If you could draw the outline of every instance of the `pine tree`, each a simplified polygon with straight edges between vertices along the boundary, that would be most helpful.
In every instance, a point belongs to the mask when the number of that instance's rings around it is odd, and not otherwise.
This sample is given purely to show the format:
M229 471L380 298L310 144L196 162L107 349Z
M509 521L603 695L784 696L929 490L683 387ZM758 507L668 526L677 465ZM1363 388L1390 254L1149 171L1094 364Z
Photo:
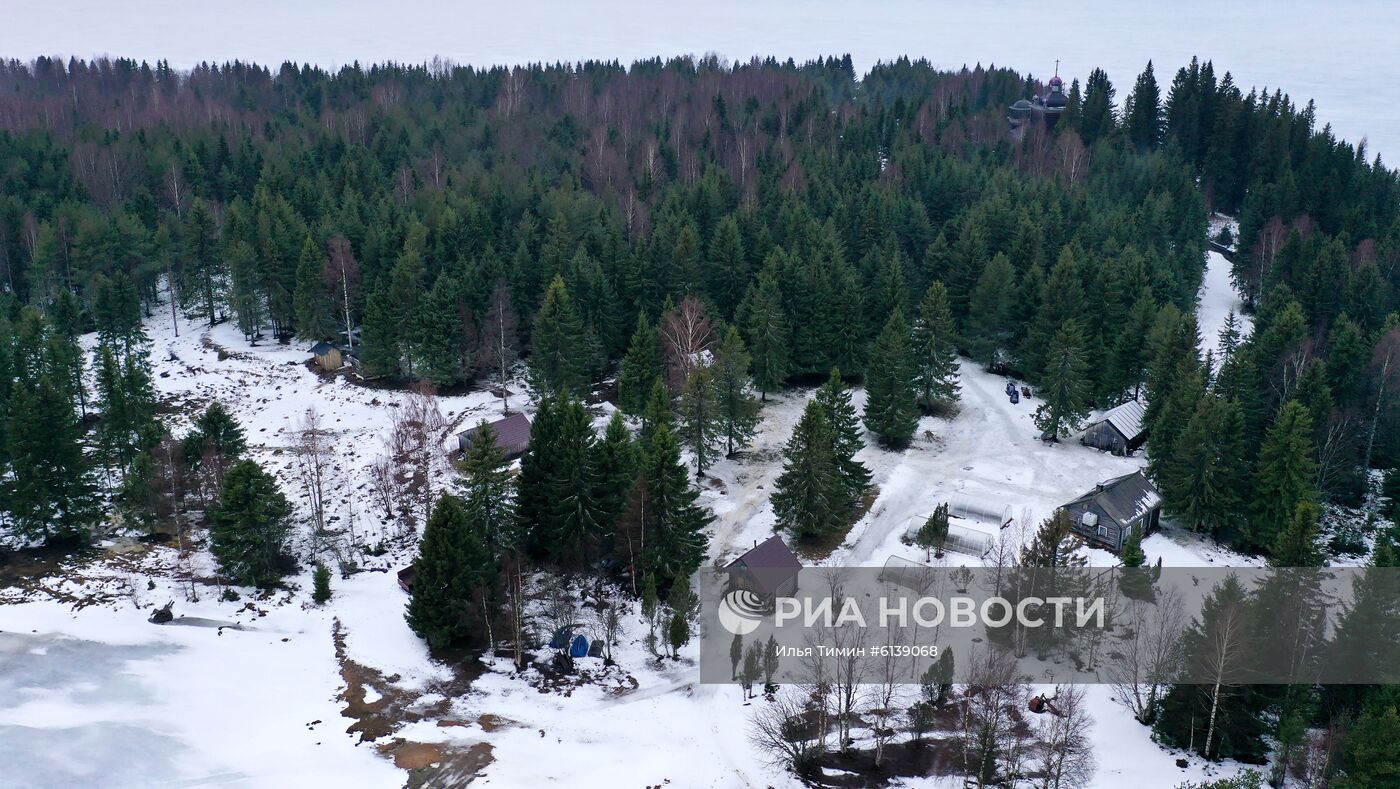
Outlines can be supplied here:
M842 531L848 523L851 512L851 500L848 481L843 477L826 411L818 401L812 400L808 404L784 450L784 470L776 481L772 502L778 525L800 540L820 540Z
M865 446L859 421L849 393L841 379L840 370L833 368L827 382L814 394L814 400L822 410L832 436L831 440L836 466L844 482L849 502L859 501L870 488L871 476L868 468L855 459L855 455Z
M1285 568L1308 567L1321 567L1324 561L1324 557L1318 545L1318 519L1321 511L1316 503L1307 500L1298 502L1290 522L1277 536L1270 552L1270 561L1273 566Z
M712 367L698 366L690 372L682 391L680 399L680 430L683 442L691 451L695 459L697 479L701 477L714 459L717 448L724 439L722 421Z
M585 394L587 390L587 377L590 365L585 339L584 327L562 278L557 275L546 292L542 306L535 320L530 359L530 381L536 391L543 394L562 392Z
M739 321L752 354L754 384L760 390L761 400L766 402L766 394L781 387L790 370L789 337L787 318L784 312L779 285L775 277L765 270L750 286L739 309Z
M1195 410L1174 444L1171 456L1159 481L1168 513L1179 519L1191 530L1220 537L1238 521L1243 505L1241 494L1248 478L1244 473L1243 421L1238 406L1231 402L1223 402L1213 395L1199 397Z
M941 281L935 281L928 289L920 306L920 311L913 330L914 379L918 403L926 413L956 402L960 391L955 332L946 288Z
M1224 323L1218 333L1217 358L1222 366L1230 361L1239 347L1243 336L1240 319L1239 320L1232 307L1228 312Z
M1141 526L1135 525L1129 533L1120 552L1120 557L1123 570L1119 575L1119 587L1126 597L1143 600L1152 598L1152 582L1150 571L1144 567L1146 556L1142 548L1143 536Z
M1303 406L1295 401L1289 401L1281 407L1261 446L1254 480L1252 510L1249 532L1250 544L1264 550L1274 545L1279 533L1285 529L1293 518L1299 503L1316 501L1315 479L1316 475L1311 420Z
M464 380L471 365L470 354L464 346L463 329L464 317L461 306L461 288L457 279L444 272L438 276L432 287L422 297L412 323L407 325L405 334L409 341L408 354L413 359L416 376L437 385L449 386Z
M14 530L22 538L50 543L87 542L94 525L100 521L101 513L81 441L82 433L72 406L45 374L32 384L24 380L15 381L10 395L8 420L6 426L10 472L5 491Z
M866 379L867 399L865 409L865 424L885 446L897 448L906 446L913 437L918 425L918 407L909 342L909 330L901 312L896 310L889 318L871 350Z
M1328 341L1328 353L1326 359L1327 380L1338 405L1345 406L1358 403L1365 396L1367 371L1370 354L1360 328L1344 312L1334 322Z
M626 413L635 415L640 414L647 404L653 382L665 373L659 338L656 329L647 319L645 313L639 312L637 324L626 355L622 360L618 383L618 405Z
M1115 127L1114 110L1114 100L1115 90L1106 73L1101 68L1095 68L1090 74L1085 85L1085 92L1078 130L1086 146L1091 146L1100 139L1112 133Z
M915 542L936 558L943 558L943 547L949 532L949 506L947 501L939 504L918 531L915 536Z
M296 282L293 294L293 305L297 336L304 340L314 342L331 338L336 335L336 326L332 315L331 304L323 276L324 262L317 246L309 235L305 239L296 270Z
M727 456L732 456L736 450L746 445L751 441L758 424L760 404L751 394L749 368L751 360L740 335L735 327L729 326L714 358L714 383L719 416L719 430L725 444Z
M1400 717L1396 704L1392 703L1372 703L1365 708L1347 734L1343 746L1341 774L1329 784L1336 789L1365 789L1400 785Z
M1088 365L1082 353L1082 333L1074 320L1068 320L1059 328L1050 344L1040 392L1044 401L1036 410L1034 419L1038 428L1052 440L1057 440L1059 436L1077 429L1088 411Z
M233 466L225 477L220 500L212 513L210 533L212 550L222 572L238 584L264 587L276 584L290 567L291 561L287 554L288 541L292 531L291 506L281 491L275 478L254 461L244 460Z

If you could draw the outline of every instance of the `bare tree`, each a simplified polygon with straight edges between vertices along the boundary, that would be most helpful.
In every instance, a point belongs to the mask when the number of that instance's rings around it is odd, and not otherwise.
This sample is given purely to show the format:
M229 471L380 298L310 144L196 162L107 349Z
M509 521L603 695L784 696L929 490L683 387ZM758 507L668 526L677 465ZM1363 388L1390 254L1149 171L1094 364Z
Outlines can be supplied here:
M294 449L298 474L307 495L312 522L314 552L319 553L326 526L326 502L327 478L330 466L331 448L328 433L323 427L318 413L314 406L305 411Z
M964 692L960 721L965 770L978 787L996 784L1000 771L999 752L1005 744L1013 722L1012 711L1020 706L1024 688L1017 673L1014 656L1009 652L990 645L981 645L969 653L969 681Z
M1039 771L1042 776L1039 786L1043 789L1073 788L1087 785L1095 769L1091 732L1093 720L1088 712L1083 687L1072 685L1056 689L1054 714L1043 715L1036 733L1039 739Z
M603 642L605 665L613 664L612 651L612 646L617 637L621 627L621 615L624 604L624 598L613 589L608 594L599 598L595 613L595 617L599 635Z
M773 766L790 770L800 776L810 775L816 768L824 751L818 741L817 732L810 719L810 697L800 690L792 689L775 694L772 702L756 705L750 724L751 741Z
M1181 658L1180 638L1185 622L1185 611L1178 592L1174 587L1166 587L1158 593L1156 604L1129 598L1123 617L1128 636L1117 644L1105 674L1110 681L1113 696L1131 710L1138 721L1149 725L1155 717L1157 704L1177 672Z
M493 288L490 306L483 325L479 357L482 365L491 367L496 374L502 400L503 414L509 414L509 392L510 370L516 361L517 325L517 317L513 308L508 287L504 279L498 279Z
M661 339L666 360L668 384L677 392L689 378L691 371L703 363L703 355L715 341L716 325L701 301L693 295L687 295L677 306L663 316L661 324Z
M342 236L336 235L328 241L329 253L324 274L325 279L340 291L347 345L353 349L354 345L353 325L351 306L358 297L361 281L360 267L353 255L349 240Z

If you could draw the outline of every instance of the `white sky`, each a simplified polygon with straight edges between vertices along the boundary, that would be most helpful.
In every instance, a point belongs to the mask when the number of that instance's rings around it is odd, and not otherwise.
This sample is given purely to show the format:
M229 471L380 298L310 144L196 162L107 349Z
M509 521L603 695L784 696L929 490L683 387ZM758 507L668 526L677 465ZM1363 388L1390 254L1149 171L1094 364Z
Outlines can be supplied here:
M245 59L274 65L288 59L334 66L355 61L425 61L436 55L475 65L543 60L620 59L712 51L735 60L757 54L800 58L850 52L859 70L902 54L926 57L941 67L994 62L1047 77L1059 57L1064 75L1082 78L1094 65L1106 67L1122 98L1149 57L1155 61L1164 89L1175 69L1196 53L1233 72L1239 85L1278 85L1298 99L1316 98L1320 117L1350 141L1369 136L1371 148L1400 161L1400 92L1395 53L1400 46L1400 10L1386 0L1176 0L1167 4L1127 0L1071 0L1055 6L1023 0L847 0L571 1L371 0L86 0L0 0L0 56L28 59L41 54L79 55L109 54L152 60L162 57L183 68L203 60Z

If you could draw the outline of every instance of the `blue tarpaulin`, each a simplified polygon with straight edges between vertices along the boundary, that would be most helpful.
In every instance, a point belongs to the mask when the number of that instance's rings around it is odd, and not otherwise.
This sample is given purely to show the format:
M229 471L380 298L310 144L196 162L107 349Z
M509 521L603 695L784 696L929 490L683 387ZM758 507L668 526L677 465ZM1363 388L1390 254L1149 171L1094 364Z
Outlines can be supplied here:
M573 638L569 651L570 657L577 658L587 657L589 648L589 643L587 638L582 635L578 635Z

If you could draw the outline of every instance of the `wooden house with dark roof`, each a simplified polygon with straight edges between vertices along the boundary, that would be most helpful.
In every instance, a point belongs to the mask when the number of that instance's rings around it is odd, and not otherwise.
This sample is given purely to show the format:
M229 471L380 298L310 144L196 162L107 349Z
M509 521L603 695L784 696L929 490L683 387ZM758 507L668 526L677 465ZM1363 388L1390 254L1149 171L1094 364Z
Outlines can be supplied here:
M1075 532L1090 546L1119 552L1134 528L1140 528L1144 537L1155 531L1160 523L1161 495L1140 470L1101 483L1093 489L1061 507L1070 517Z
M759 543L726 566L731 586L748 590L767 599L791 595L796 589L798 574L802 567L801 562L786 544L780 536L775 535Z

